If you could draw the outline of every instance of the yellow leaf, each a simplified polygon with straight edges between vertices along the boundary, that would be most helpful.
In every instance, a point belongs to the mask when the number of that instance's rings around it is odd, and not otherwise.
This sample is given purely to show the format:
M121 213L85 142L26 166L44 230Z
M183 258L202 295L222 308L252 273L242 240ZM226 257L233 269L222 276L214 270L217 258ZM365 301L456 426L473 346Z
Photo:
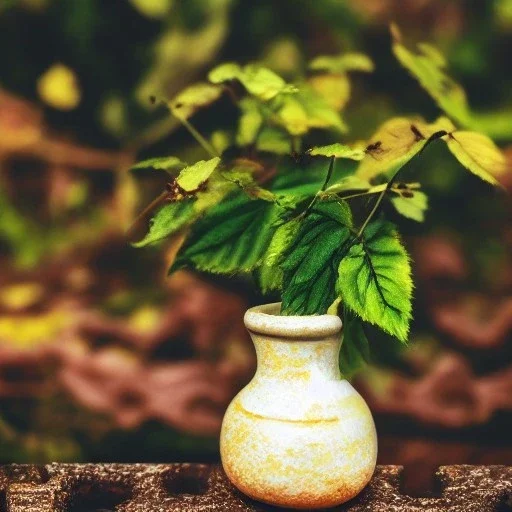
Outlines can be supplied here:
M130 0L131 4L143 15L149 18L158 19L162 19L166 17L170 12L172 6L173 0Z
M55 64L39 77L37 84L37 90L40 97L46 104L56 109L65 111L72 110L78 106L81 100L81 93L75 73L69 68L62 64Z
M498 177L502 177L508 170L506 158L490 138L485 135L479 133L466 131L456 131L444 137L444 139L450 151L465 168L482 179L494 185L499 185Z
M263 117L260 112L258 102L254 99L250 97L242 99L239 104L242 113L239 120L238 132L236 138L237 145L243 146L251 144L254 142L263 123Z
M375 191L379 186L371 187L371 185L368 181L361 179L354 175L350 175L343 178L338 182L332 185L325 190L323 194L324 196L328 197L333 194L338 194L342 192L348 191L361 190L370 190ZM385 185L382 188L383 191L385 189Z
M428 199L427 195L420 191L410 191L410 196L400 195L392 198L391 201L398 212L402 215L418 222L424 222L425 212L428 208Z
M436 102L448 115L463 126L473 126L473 119L467 101L465 92L462 87L447 74L444 69L446 62L441 53L433 46L423 43L417 45L418 52L412 51L403 44L402 36L397 26L392 23L391 30L393 41L392 48L394 54L401 64L413 75Z
M207 161L201 160L192 165L187 167L181 171L179 175L176 179L178 185L188 192L196 191L200 186L208 180L213 172L218 166L220 162L220 157L215 157Z
M174 99L169 102L169 107L173 115L181 119L187 119L197 112L201 108L209 105L218 99L222 95L223 91L219 86L206 83L197 83L188 87L178 94Z
M297 92L297 88L291 84L287 84L281 77L269 69L256 64L249 64L241 68L237 63L225 63L216 67L209 73L208 78L212 83L217 84L235 79L241 82L242 84L249 93L263 101L267 101L273 98L280 93L290 93Z
M290 38L283 38L275 41L266 49L263 63L271 69L280 74L293 75L302 67L302 54L297 41Z
M351 89L349 80L345 74L323 74L310 77L308 81L313 90L319 94L326 102L331 107L338 111L342 110L350 98Z
M233 144L233 140L234 134L226 130L217 130L212 133L210 138L210 142L212 146L218 154L222 154L227 148Z
M337 143L326 146L314 147L308 151L311 156L316 156L314 155L329 157L342 158L346 158L356 160L360 160L364 158L365 154L361 149L357 148L353 148L349 146L340 143Z
M310 124L310 120L304 108L298 100L291 96L286 98L283 107L279 110L277 114L279 118L280 124L282 124L291 135L303 135L309 130Z
M353 71L372 72L374 69L374 65L371 59L366 55L359 53L348 53L335 56L318 56L309 64L309 68L313 70L323 70L335 73L344 73L347 71Z
M11 310L21 310L31 306L40 300L44 293L44 289L40 284L27 282L28 283L21 283L5 287L0 291L0 304L1 304Z
M449 133L454 130L454 126L447 118L441 117L436 122L429 124L420 119L402 118L393 118L384 123L370 139L365 150L366 155L359 166L357 173L358 177L368 181L380 174L387 174L402 166L421 150L433 134L440 131L445 131Z

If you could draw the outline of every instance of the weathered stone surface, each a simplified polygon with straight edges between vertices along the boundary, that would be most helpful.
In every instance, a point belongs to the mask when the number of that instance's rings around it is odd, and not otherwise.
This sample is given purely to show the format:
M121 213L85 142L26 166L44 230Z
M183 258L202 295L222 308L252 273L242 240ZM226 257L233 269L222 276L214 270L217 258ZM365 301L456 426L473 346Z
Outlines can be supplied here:
M50 464L45 466L23 465L0 466L0 512L179 512L194 511L275 511L279 509L254 502L234 489L219 466L198 464ZM332 511L349 512L397 512L401 511L420 512L501 512L512 511L512 466L443 466L437 472L440 489L438 496L425 498L407 496L400 491L401 466L378 466L372 481L356 499Z

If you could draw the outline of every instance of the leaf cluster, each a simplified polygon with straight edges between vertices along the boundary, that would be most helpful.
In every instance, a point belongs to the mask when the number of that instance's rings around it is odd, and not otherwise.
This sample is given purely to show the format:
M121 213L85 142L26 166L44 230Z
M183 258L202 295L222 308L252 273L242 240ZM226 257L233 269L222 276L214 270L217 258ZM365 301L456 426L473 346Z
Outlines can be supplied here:
M432 143L444 143L461 165L480 178L496 186L506 169L504 156L486 134L471 131L471 115L463 89L447 75L443 56L429 45L418 45L418 54L405 46L396 27L392 27L393 51L400 62L412 73L447 115L430 123L419 117L396 117L384 122L368 140L350 144L338 142L302 150L312 133L323 134L325 141L339 140L348 129L341 115L350 95L349 71L372 72L374 63L362 53L317 57L309 64L309 73L290 84L270 69L254 64L225 63L208 73L209 83L194 84L167 103L171 113L183 122L204 149L210 153L210 158L189 165L174 157L155 158L138 164L135 168L150 167L170 173L170 180L162 196L164 203L154 215L147 235L135 245L144 246L183 232L186 237L169 272L188 267L217 274L244 274L252 276L265 294L272 291L281 293L283 315L341 314L345 323L344 342L340 365L348 376L370 356L363 326L370 323L406 343L411 319L413 287L409 257L393 224L382 217L380 207L387 201L400 215L417 222L423 221L429 200L418 182L401 182L400 173ZM203 137L188 121L195 113L224 95L229 95L239 110L238 122L231 131L212 134L211 141Z

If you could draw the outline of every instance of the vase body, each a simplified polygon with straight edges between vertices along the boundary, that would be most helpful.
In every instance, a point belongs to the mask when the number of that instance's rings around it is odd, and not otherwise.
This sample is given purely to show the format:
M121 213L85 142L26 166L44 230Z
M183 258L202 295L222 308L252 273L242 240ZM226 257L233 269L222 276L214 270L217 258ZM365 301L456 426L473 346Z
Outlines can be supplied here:
M223 421L220 442L222 464L228 477L237 488L254 499L278 506L302 509L313 509L338 505L357 495L369 481L375 468L377 451L377 441L374 423L370 412L364 400L340 374L338 360L341 343L341 319L332 315L289 317L279 316L280 303L249 309L245 316L245 323L255 345L257 356L257 370L252 380L233 400L227 410Z

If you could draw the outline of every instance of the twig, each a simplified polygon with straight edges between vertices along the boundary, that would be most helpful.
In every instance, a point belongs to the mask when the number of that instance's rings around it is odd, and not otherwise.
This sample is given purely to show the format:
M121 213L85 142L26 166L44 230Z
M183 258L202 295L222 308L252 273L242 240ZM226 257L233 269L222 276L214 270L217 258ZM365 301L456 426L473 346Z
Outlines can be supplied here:
M314 197L313 199L304 211L300 214L298 218L303 218L307 216L312 209L316 203L321 193L324 192L331 177L333 172L334 167L335 157L331 157L326 177L321 189Z
M199 133L189 121L181 117L176 117L190 133L209 155L213 157L220 157L220 155L210 143Z
M385 194L389 191L396 180L399 174L402 170L412 159L405 163L405 164L398 168L387 184L385 188L381 193L378 198L375 204L362 226L358 233L358 237L360 238L368 224L375 214ZM428 138L423 146L413 157L414 158L418 157L430 143L448 134L444 129L433 134Z

